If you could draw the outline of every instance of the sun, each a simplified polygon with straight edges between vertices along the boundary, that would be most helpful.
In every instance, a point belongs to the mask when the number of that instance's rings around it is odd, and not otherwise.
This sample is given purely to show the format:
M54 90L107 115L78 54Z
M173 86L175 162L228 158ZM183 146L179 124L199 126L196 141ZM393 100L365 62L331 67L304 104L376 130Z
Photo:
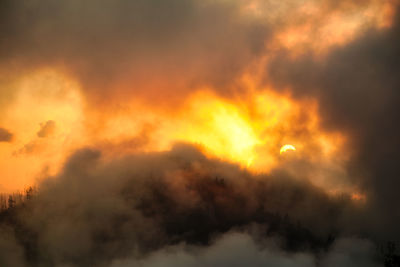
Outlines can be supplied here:
M288 150L295 151L296 149L293 145L287 144L286 144L282 146L280 150L280 154L281 154L288 151Z

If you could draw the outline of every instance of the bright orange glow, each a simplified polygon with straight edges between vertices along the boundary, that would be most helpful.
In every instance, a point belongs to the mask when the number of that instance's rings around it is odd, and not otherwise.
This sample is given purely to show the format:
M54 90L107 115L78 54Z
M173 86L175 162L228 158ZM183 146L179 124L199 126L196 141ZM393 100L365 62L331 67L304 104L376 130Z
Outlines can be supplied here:
M176 140L200 144L204 146L210 153L219 157L242 163L246 166L250 165L256 155L254 153L255 146L261 144L261 140L254 128L249 121L249 118L236 106L232 103L217 98L211 95L203 94L199 94L191 99L182 114L187 113L177 123L177 128L168 133L166 137L171 141Z
M93 146L103 148L106 154L115 152L120 155L134 151L157 151L169 149L175 142L186 142L201 145L207 155L229 161L258 172L268 172L281 163L276 151L282 143L291 142L303 151L301 156L314 160L328 159L338 152L331 147L340 148L343 143L343 137L337 138L338 134L327 134L320 129L316 103L312 101L296 101L288 95L273 93L269 90L264 90L257 93L251 92L238 98L229 100L219 97L207 90L201 90L190 97L179 107L173 110L159 110L147 105L136 103L131 103L118 111L95 113L86 111L79 93L79 87L64 76L54 71L44 70L21 79L21 90L16 100L2 120L3 125L12 125L11 131L17 134L14 142L0 147L2 174L2 191L15 190L33 182L32 178L40 176L44 172L48 174L57 172L65 159L74 149L84 146ZM55 121L55 133L47 138L40 138L36 135L42 124L49 120Z
M43 175L53 174L58 171L67 154L84 143L82 123L83 118L82 99L77 89L77 85L61 74L50 70L42 70L22 78L17 85L19 89L16 99L0 119L0 124L8 126L9 130L15 134L14 142L0 146L0 168L1 172L0 191L15 191L33 183L35 179ZM53 133L45 138L41 138L37 135L42 124L49 120L55 121L55 129Z
M390 0L378 1L373 0L363 5L338 6L331 10L325 1L289 2L249 0L242 11L244 15L260 19L267 24L279 25L266 44L268 51L253 63L236 79L244 89L240 95L224 97L212 92L220 92L219 88L193 88L192 94L176 101L176 106L170 108L168 98L165 105L142 101L145 95L136 95L136 90L117 90L124 100L119 103L114 98L107 111L100 107L87 105L86 99L90 94L83 94L79 84L68 76L53 69L37 70L27 75L22 75L16 82L19 91L1 115L0 124L16 135L11 143L2 143L0 147L0 192L18 190L34 182L37 177L56 173L70 153L76 149L86 146L99 148L107 156L113 157L130 153L167 150L176 142L185 142L199 145L207 156L237 164L253 172L269 173L276 168L284 168L287 172L312 177L313 184L335 190L339 183L334 182L336 176L346 177L345 164L350 152L346 144L347 139L344 133L325 131L321 126L321 119L318 112L318 104L315 99L297 99L284 91L276 93L273 88L260 88L258 84L265 84L265 65L274 52L284 48L294 57L311 51L318 59L335 47L344 45L361 35L366 28L383 29L391 26L394 14L395 1ZM50 119L56 123L54 133L46 138L39 138L37 134L43 124ZM163 84L165 76L157 74L159 78L149 83L149 89ZM300 169L296 161L309 161L316 168ZM290 157L280 156L284 152L298 149ZM354 195L353 199L362 199L359 195ZM122 86L117 80L115 87Z
M344 143L344 137L339 138L337 133L329 134L322 131L319 127L319 121L316 104L311 101L298 102L292 99L287 95L273 93L267 90L259 93L254 93L236 100L227 100L216 96L206 91L203 91L192 96L182 108L174 116L163 114L162 122L154 135L155 139L151 144L159 143L158 149L167 149L176 141L180 141L198 144L202 146L208 155L216 157L233 162L257 172L268 172L279 164L279 154L277 155L281 143L289 141L294 143L298 147L305 151L302 156L316 161L330 158L339 151L332 148L334 147L340 149Z

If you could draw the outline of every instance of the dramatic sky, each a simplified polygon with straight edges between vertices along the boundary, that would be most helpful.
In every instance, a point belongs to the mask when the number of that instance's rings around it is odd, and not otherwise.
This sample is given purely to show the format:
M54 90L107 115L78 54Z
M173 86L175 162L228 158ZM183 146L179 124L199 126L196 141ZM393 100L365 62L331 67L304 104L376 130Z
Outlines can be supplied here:
M68 0L0 0L0 193L14 193L35 184L39 193L28 215L22 215L24 222L39 235L37 263L44 259L49 266L169 266L374 266L373 242L400 241L400 181L398 168L400 141L400 18L397 0ZM335 233L339 236L322 257L316 257L313 250L286 249L292 245L276 245L276 238L257 239L266 224L260 209L289 216L319 237ZM23 247L10 231L1 227L5 237L0 240L0 247L14 252L4 261L15 266L24 266L33 259L22 260ZM92 236L111 231L115 217L125 217L127 222L112 242L99 241ZM182 219L193 211L199 218ZM291 145L293 149L280 151L283 145Z

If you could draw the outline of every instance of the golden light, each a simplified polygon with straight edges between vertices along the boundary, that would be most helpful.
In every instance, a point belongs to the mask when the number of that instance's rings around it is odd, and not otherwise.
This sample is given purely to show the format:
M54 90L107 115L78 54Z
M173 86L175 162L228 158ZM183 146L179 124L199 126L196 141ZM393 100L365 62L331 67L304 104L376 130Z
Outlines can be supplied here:
M293 145L287 144L285 145L283 145L280 150L280 154L284 153L288 151L296 151L296 149Z
M254 158L254 147L262 143L248 116L236 105L228 101L224 101L213 95L204 93L193 96L185 107L171 131L165 136L170 142L174 140L199 144L205 147L207 152L218 157L236 162L243 163L244 166L249 166Z
M220 88L193 88L191 95L186 95L173 105L167 98L162 106L155 100L142 102L141 95L135 95L136 90L121 90L125 100L114 104L107 103L106 110L96 104L90 105L78 82L67 75L52 69L38 70L20 77L15 83L19 90L0 117L0 126L4 126L16 136L13 142L0 145L0 191L12 191L34 183L33 179L43 173L56 173L70 153L80 147L93 146L107 153L113 151L122 156L134 152L169 150L175 142L183 142L200 145L207 156L236 164L251 171L267 173L283 164L290 165L280 155L297 150L301 151L301 158L317 166L312 175L313 183L330 188L326 181L336 179L326 176L326 169L333 170L341 176L346 176L345 164L351 148L346 146L346 137L343 133L325 131L321 125L316 99L296 99L288 93L290 88L277 92L269 83L264 69L273 52L286 48L290 56L297 56L313 50L317 59L323 60L323 56L332 49L346 44L364 32L366 25L382 28L388 27L393 23L395 0L372 1L362 8L352 5L347 8L340 8L332 13L326 13L324 2L316 1L298 4L298 8L294 8L292 3L277 2L272 14L265 0L249 0L243 10L245 16L264 17L267 24L280 21L283 16L290 19L266 43L268 53L262 55L242 73L235 79L241 95L237 96L229 92L222 97L217 92L225 91ZM55 134L47 138L37 138L40 125L49 120L55 121ZM157 85L164 83L164 76L156 72L160 78L146 86L157 91ZM292 165L283 167L297 175L299 171ZM362 194L353 194L352 199L364 199ZM113 87L124 86L118 83L110 85L110 92ZM280 154L276 150L283 144Z
M0 119L1 125L6 125L15 136L14 140L6 146L0 146L0 167L1 171L0 192L13 192L32 184L38 176L57 173L69 152L79 147L85 143L82 125L83 114L82 99L76 84L60 73L50 70L42 70L23 77L16 82L19 89L14 100ZM50 120L55 122L55 128L53 133L45 138L38 137L38 132L43 123Z
M186 99L181 105L168 110L156 108L148 103L130 102L127 105L104 112L85 109L79 91L79 87L66 77L56 72L41 71L21 79L21 90L18 98L10 108L8 115L2 119L4 125L13 125L12 131L16 133L16 140L8 146L3 146L0 152L1 166L9 166L3 174L2 191L11 191L33 183L33 179L44 171L52 173L57 171L66 158L73 150L83 146L92 146L104 150L104 154L122 155L140 151L162 151L170 149L176 141L200 145L207 156L236 164L251 171L267 173L282 163L275 149L279 144L288 143L281 148L280 154L296 148L288 142L294 142L297 148L302 150L302 156L318 164L323 161L328 161L338 153L342 153L345 138L340 135L325 132L319 128L319 119L317 104L311 100L296 100L284 93L276 93L268 89L249 92L236 98L223 98L206 89L200 90ZM49 120L55 121L56 131L54 136L43 139L36 136L41 123ZM37 149L29 153L18 153L31 144L35 145ZM37 106L37 101L43 105ZM30 118L25 117L29 112Z
M252 92L245 96L235 99L225 99L207 91L198 92L191 96L180 109L172 114L155 114L154 117L159 117L157 129L151 138L152 150L168 150L174 142L178 141L197 144L204 148L204 152L209 156L214 157L237 164L252 171L267 173L282 163L276 152L276 147L283 143L294 142L297 148L302 150L302 157L306 157L315 162L331 158L334 154L344 152L332 148L341 148L344 138L338 138L336 133L327 133L320 129L316 103L308 100L299 101L292 99L289 95L273 93L270 89L259 92ZM284 150L296 150L293 146L284 148Z

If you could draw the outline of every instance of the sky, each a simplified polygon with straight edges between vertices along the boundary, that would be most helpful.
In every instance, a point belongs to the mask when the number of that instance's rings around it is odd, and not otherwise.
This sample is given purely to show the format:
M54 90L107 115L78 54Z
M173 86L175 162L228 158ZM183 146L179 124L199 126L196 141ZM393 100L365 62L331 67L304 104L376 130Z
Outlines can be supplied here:
M400 129L397 124L400 104L399 2L395 0L136 0L66 1L38 0L1 0L0 8L0 193L9 194L23 191L33 185L39 192L30 209L20 216L22 223L38 235L36 262L56 266L190 266L240 266L254 259L253 266L379 266L373 252L374 244L387 241L400 242L398 155ZM288 234L256 238L265 234L275 213L285 216L311 230L313 245L292 245ZM19 259L27 247L6 227L0 227L5 234L0 246L15 252L4 260L14 266L31 266L33 258ZM120 232L110 234L113 222L126 218ZM337 238L328 246L316 241L328 238L333 232ZM243 263L232 257L237 249ZM313 246L326 249L322 257ZM96 241L96 235L112 235ZM188 214L199 220L185 220Z

